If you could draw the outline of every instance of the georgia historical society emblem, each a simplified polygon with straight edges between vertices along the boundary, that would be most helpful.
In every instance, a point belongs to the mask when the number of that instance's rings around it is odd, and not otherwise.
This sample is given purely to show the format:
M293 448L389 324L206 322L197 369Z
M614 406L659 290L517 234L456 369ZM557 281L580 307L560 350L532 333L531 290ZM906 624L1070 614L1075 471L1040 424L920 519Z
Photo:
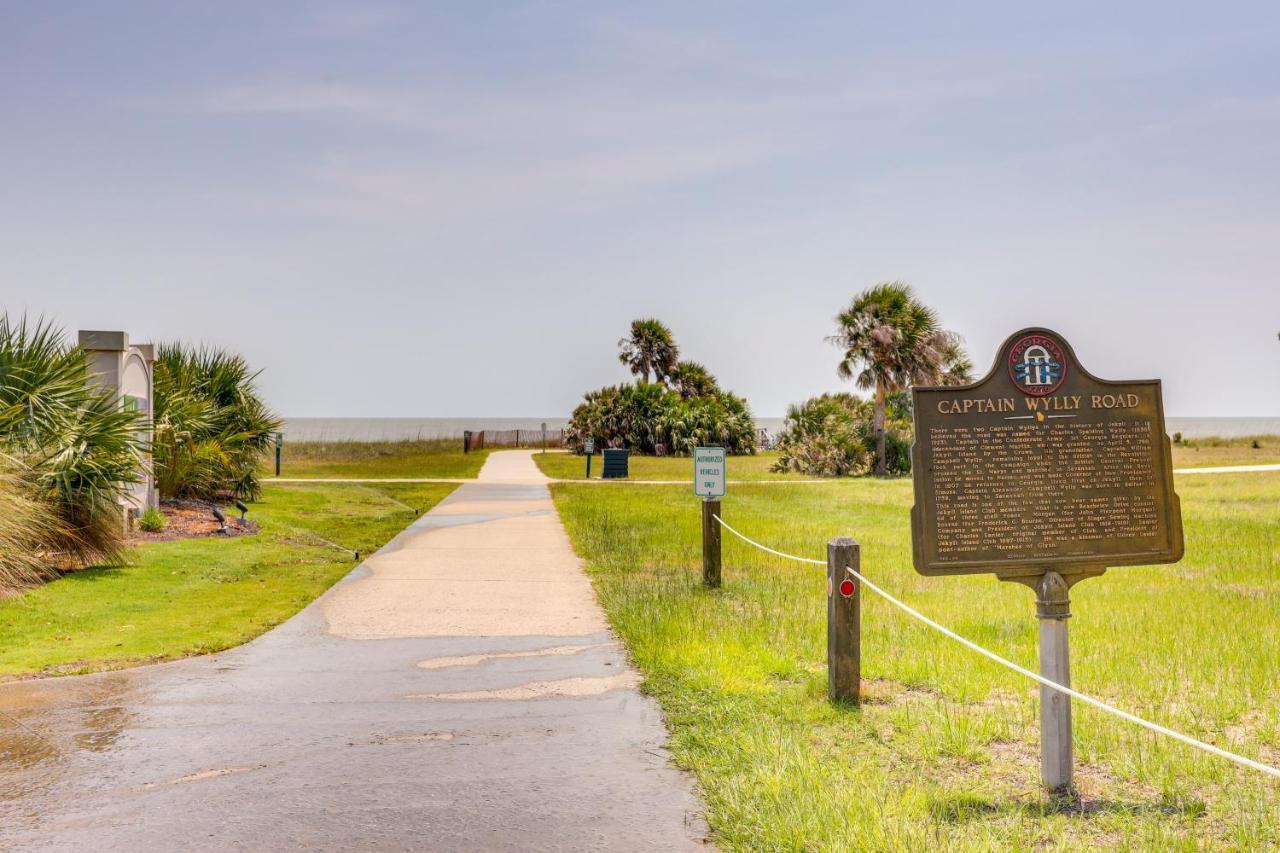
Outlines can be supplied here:
M1064 348L1060 342L1049 336L1037 333L1027 335L1016 341L1010 351L1008 365L1009 373L1014 383L1023 393L1033 396L1046 396L1057 390L1064 381L1067 367Z

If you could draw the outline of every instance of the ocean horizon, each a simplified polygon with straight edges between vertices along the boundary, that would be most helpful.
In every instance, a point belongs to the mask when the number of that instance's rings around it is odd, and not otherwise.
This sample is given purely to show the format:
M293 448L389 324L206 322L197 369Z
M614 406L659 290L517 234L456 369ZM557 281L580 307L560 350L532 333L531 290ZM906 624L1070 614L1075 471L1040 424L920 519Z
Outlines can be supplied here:
M286 418L283 430L286 441L369 441L444 438L460 437L465 430L539 430L544 422L550 430L561 429L567 425L567 417L487 417L365 418L336 417L324 418ZM1165 423L1170 434L1180 433L1186 438L1202 438L1214 436L1228 438L1255 435L1280 435L1280 417L1167 417ZM757 427L774 434L783 429L784 417L761 417L756 419Z

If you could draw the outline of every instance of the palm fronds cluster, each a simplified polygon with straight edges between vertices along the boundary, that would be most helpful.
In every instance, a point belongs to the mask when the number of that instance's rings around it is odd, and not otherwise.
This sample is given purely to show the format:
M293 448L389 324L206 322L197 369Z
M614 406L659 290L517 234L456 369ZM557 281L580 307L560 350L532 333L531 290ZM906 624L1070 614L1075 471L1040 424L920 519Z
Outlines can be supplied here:
M676 366L679 356L679 349L669 328L657 319L635 319L631 324L628 335L619 340L619 360L646 385L651 381L662 384L668 378Z
M256 472L263 455L268 452L283 421L266 407L255 386L257 374L241 356L215 348L162 343L157 350L154 375L155 403L153 458L159 491L166 497L199 498L235 497L253 499L259 496L261 487Z
M877 443L875 474L888 474L887 447L888 440L885 423L887 397L916 385L954 385L968 382L972 365L957 334L941 327L935 311L920 301L908 284L894 281L881 283L855 296L848 307L836 316L837 332L827 339L843 351L836 371L841 378L853 379L861 389L875 391L872 427Z
M48 574L47 566L55 556L66 560L87 561L113 558L120 548L123 526L118 498L142 473L146 441L141 415L121 404L113 392L99 389L89 379L86 352L67 342L62 330L42 320L32 322L0 315L0 587L13 587Z
M706 367L696 362L678 360L679 350L668 328L655 319L634 321L629 336L620 340L620 359L640 380L634 384L622 384L588 392L575 410L565 431L566 445L579 451L587 438L593 438L597 447L626 447L638 453L688 455L698 446L723 446L732 454L749 454L755 451L755 422L745 399L720 388L719 383Z

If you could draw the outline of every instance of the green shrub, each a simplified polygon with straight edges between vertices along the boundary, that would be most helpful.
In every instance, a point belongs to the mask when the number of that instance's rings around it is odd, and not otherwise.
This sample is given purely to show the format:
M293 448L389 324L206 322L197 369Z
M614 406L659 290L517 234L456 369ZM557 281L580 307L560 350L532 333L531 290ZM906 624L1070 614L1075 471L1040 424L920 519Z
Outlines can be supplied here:
M874 469L876 455L876 442L872 422L873 404L852 394L842 392L817 396L788 409L784 429L778 438L777 447L780 454L772 469L781 472L791 471L829 477L868 474ZM886 432L886 461L889 474L902 474L910 471L910 422L904 409L910 403L899 395L890 395L887 409Z
M574 411L566 429L566 446L580 451L583 440L593 438L598 448L625 447L637 453L688 455L695 446L723 446L730 454L752 454L755 448L754 420L745 399L731 393L717 390L709 395L685 398L677 391L660 384L641 383L607 387L587 394L583 402Z
M256 374L241 357L218 349L189 347L179 344L163 344L158 348L155 369L155 435L153 452L157 484L161 494L171 497L215 498L232 496L254 499L261 493L256 470L262 458L269 452L282 421L267 408L255 389Z
M141 473L145 443L142 420L136 412L121 406L114 393L100 389L90 383L85 351L64 341L62 331L43 321L12 320L0 314L0 451L15 459L24 471L21 480L58 520L43 528L39 547L84 561L113 558L117 553L123 533L119 498Z
M730 454L752 454L755 450L755 423L745 399L724 390L706 367L694 361L677 361L679 350L670 332L659 320L635 320L630 336L620 341L621 359L641 380L637 383L609 386L586 394L582 403L575 409L565 431L565 445L579 453L586 438L593 439L597 448L626 448L640 454L690 455L697 446L721 446ZM647 381L652 374L657 381Z
M142 531L154 533L162 531L167 527L168 522L166 516L158 509L154 507L149 507L140 515L137 521L137 525Z

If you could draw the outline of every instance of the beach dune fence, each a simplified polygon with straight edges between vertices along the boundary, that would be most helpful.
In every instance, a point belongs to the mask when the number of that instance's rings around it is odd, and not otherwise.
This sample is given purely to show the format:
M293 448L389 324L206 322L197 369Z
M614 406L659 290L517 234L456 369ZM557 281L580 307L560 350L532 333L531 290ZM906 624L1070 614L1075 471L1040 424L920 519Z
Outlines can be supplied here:
M468 446L471 451L496 448L543 447L543 431L539 429L511 429L509 430L484 430L471 432ZM556 448L564 447L564 429L550 429L545 432L546 440L545 447Z

